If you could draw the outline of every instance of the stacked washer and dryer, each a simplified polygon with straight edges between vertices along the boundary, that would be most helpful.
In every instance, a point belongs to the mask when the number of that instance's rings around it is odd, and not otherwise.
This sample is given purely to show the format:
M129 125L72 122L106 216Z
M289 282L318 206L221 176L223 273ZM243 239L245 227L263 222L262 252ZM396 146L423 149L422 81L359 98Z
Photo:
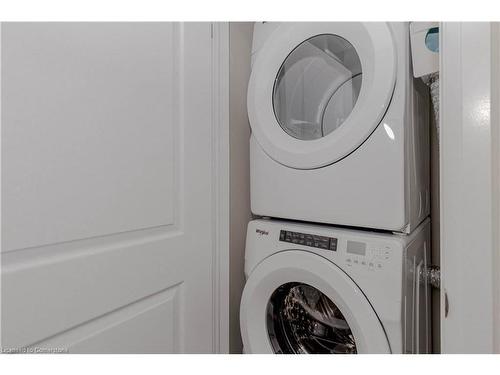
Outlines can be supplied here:
M430 291L423 277L430 256L429 131L429 96L427 86L412 77L409 29L408 23L256 23L254 29L251 76L248 91L248 111L252 134L250 141L251 163L251 206L253 214L263 218L249 222L245 256L245 272L247 280L242 297L240 313L241 334L245 353L425 353L430 351Z

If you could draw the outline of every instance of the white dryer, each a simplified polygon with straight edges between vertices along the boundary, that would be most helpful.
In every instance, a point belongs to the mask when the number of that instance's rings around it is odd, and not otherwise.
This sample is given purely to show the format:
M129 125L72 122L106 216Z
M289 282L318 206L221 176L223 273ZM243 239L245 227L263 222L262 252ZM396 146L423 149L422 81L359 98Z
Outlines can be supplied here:
M240 311L240 326L245 353L430 353L430 292L424 271L429 255L429 220L424 221L411 235L381 233L334 228L320 225L315 226L275 220L256 220L249 223L247 235L245 270L247 280L242 297Z
M313 23L256 23L254 30L252 69L248 91L247 105L251 129L251 207L255 215L380 229L408 233L428 216L430 204L429 187L429 95L424 84L412 76L408 23L317 22Z

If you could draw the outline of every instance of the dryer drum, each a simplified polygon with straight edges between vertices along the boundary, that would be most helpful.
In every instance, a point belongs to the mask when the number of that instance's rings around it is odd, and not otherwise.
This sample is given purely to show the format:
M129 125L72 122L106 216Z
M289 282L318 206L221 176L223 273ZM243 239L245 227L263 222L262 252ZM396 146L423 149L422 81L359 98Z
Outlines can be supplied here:
M348 323L339 309L327 296L317 289L307 284L291 282L280 286L272 295L267 307L267 327L271 344L275 353L294 354L353 354L357 353L355 340Z
M293 137L302 140L314 140L325 136L340 127L353 110L361 90L362 78L362 71L360 59L355 49L349 42L340 36L328 34L322 34L310 38L303 42L290 53L281 66L276 79L273 90L273 106L276 119L284 131Z

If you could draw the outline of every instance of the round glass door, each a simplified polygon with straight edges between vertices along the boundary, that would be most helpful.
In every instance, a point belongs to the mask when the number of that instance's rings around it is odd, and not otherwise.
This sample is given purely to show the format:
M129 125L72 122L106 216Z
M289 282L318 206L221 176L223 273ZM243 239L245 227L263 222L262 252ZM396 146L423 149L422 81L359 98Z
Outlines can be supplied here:
M324 137L341 126L353 110L361 90L362 78L362 69L360 59L353 45L343 38L332 34L323 34L312 37L298 45L287 57L281 66L274 84L273 93L273 104L274 112L279 124L286 133L295 138L302 140L312 140Z
M267 305L267 328L272 348L274 353L295 354L356 354L357 350L353 334L344 316L335 303L319 290L305 283L290 282L282 285L274 291Z
M269 256L253 268L243 290L240 308L240 324L242 340L246 353L390 353L390 348L383 327L369 302L360 289L346 273L332 262L316 254L297 250L286 250Z

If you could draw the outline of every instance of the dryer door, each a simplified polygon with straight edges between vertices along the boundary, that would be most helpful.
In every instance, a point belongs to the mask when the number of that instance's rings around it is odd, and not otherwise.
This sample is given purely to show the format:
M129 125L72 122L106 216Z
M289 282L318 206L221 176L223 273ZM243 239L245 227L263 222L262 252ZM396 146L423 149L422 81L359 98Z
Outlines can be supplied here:
M292 250L278 253L267 258L255 268L248 279L243 293L240 311L240 327L245 351L249 353L321 353L325 354L370 353L390 353L390 348L383 327L366 297L349 276L334 264L321 256L304 251Z
M379 124L388 106L394 90L396 73L396 56L394 42L387 23L331 23L283 23L272 33L259 51L253 66L248 91L247 104L251 128L258 142L267 154L277 162L293 168L310 169L332 164L346 156L362 144Z

